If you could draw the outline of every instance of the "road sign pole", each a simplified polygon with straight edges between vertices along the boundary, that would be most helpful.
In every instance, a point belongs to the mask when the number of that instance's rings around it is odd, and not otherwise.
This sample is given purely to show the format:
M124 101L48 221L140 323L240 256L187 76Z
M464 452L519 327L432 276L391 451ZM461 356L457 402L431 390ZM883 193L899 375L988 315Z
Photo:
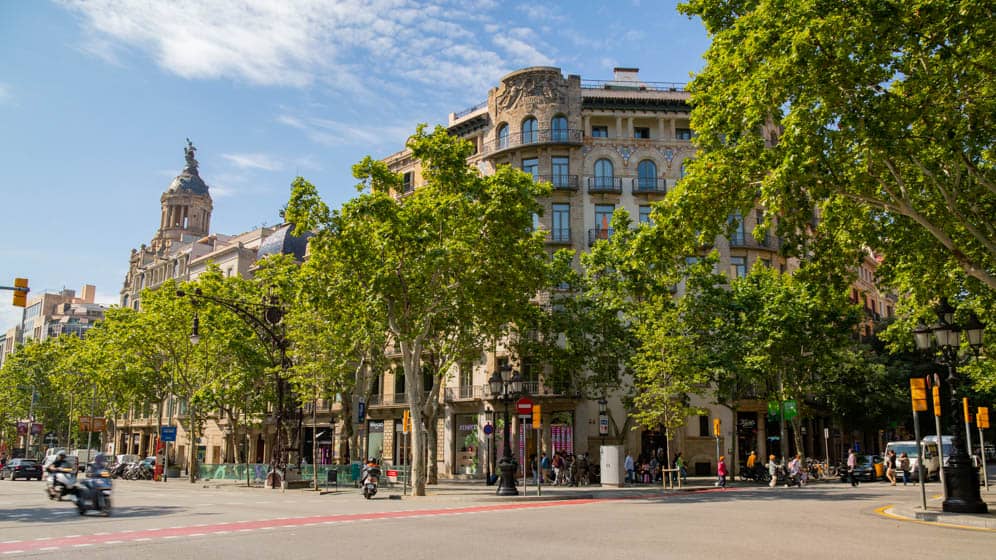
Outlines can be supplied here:
M984 484L987 492L989 491L988 476L987 477L986 459L985 446L984 441L983 428L979 425L979 437L981 457L981 463L983 475Z
M917 412L913 411L915 437L917 441L918 449L920 455L917 462L918 466L918 476L920 485L922 506L923 510L926 511L926 494L925 487L926 471L924 465L924 447L921 440L918 416Z

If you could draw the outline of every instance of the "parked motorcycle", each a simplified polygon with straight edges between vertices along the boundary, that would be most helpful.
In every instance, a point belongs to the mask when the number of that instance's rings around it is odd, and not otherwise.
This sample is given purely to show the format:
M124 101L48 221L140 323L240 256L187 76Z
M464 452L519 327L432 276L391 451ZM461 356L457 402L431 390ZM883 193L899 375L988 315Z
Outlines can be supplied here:
M75 494L76 478L76 470L72 468L62 468L48 472L46 478L46 495L52 500L56 500L61 501L66 495Z
M76 495L76 503L80 515L85 515L88 510L98 511L105 516L111 516L111 506L112 484L111 473L107 468L93 469L87 478L83 479L78 485Z
M363 468L363 475L361 478L361 484L363 491L363 495L366 499L370 499L376 494L381 473L379 466L376 463L372 462Z

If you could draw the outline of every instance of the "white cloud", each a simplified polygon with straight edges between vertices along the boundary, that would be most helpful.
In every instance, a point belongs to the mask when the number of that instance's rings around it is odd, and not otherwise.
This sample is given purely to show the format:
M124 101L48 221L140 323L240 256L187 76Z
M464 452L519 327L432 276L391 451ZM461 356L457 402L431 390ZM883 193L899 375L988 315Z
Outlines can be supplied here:
M378 125L365 122L355 124L315 116L300 117L281 113L276 119L278 122L303 131L312 141L329 146L335 146L357 144L363 144L377 146L397 146L407 138L414 130L414 126Z
M253 153L235 154L221 154L221 157L227 160L240 168L247 169L258 169L266 171L277 171L283 168L282 164L266 154Z
M0 82L0 103L5 103L10 101L13 99L13 95L10 90L9 86L2 82Z
M308 87L317 84L348 94L361 103L373 96L389 97L374 86L401 76L425 85L485 89L505 71L520 64L547 64L553 59L534 43L515 39L487 44L488 38L500 30L496 25L502 6L492 0L454 2L446 0L237 0L149 2L145 0L61 0L66 7L81 16L85 40L82 49L111 62L121 61L129 50L146 54L167 71L188 79L233 79L266 86ZM467 60L457 46L480 52L473 60ZM464 65L458 72L440 72ZM547 9L546 18L554 17Z

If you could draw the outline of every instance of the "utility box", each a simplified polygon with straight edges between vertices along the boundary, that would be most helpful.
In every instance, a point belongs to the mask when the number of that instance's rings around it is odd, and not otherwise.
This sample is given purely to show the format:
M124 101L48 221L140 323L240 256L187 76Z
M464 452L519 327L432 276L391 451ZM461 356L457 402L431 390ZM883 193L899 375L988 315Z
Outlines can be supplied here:
M602 486L623 487L625 479L624 458L624 448L620 445L602 445L600 448L600 478Z

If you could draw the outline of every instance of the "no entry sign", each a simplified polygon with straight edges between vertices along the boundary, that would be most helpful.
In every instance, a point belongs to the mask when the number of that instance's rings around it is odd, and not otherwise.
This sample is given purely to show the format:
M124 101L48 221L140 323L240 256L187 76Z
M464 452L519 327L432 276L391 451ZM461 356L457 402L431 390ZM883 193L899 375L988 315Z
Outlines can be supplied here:
M521 397L517 402L516 406L519 416L531 416L532 412L533 402L527 397Z

